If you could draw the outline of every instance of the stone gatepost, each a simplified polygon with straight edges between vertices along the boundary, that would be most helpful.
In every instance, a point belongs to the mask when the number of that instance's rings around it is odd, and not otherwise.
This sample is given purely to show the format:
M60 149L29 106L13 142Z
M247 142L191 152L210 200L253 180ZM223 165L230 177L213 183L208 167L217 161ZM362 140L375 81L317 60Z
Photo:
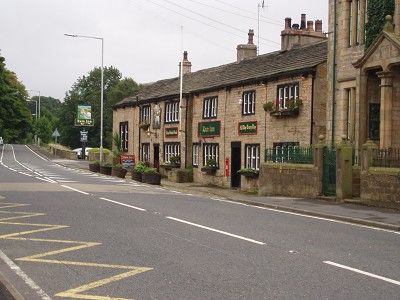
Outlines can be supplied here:
M342 138L342 142L337 145L336 160L336 194L338 199L345 199L352 198L353 190L352 192L353 185L352 187L353 172L352 163L353 147L347 138Z
M318 144L314 145L313 146L314 151L313 155L314 165L318 172L318 183L319 181L318 194L322 196L323 190L323 183L322 185L323 179L323 153L325 145L325 136L320 134Z
M367 172L370 167L372 166L373 160L373 154L374 150L378 149L378 147L373 141L369 140L367 140L367 141L362 147L362 152L361 159L362 157L361 164L361 171L366 172Z

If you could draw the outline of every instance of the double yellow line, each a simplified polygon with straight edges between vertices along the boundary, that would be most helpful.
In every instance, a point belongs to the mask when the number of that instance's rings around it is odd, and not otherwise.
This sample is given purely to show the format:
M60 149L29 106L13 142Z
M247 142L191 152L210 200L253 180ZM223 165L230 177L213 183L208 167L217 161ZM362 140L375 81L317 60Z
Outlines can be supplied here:
M70 226L62 225L57 225L17 222L14 220L24 219L39 216L44 216L45 214L41 213L4 211L4 209L16 208L30 205L28 204L0 203L0 214L7 216L0 218L0 224L4 225L27 226L37 228L31 230L16 232L0 235L0 239L52 243L64 245L65 247L57 250L36 254L15 259L18 261L62 265L69 265L87 267L104 268L122 270L124 271L117 275L96 281L58 293L54 296L78 299L108 300L113 299L125 300L128 298L118 298L106 296L90 295L84 293L90 290L115 282L122 280L147 271L152 270L152 268L132 266L128 265L120 265L75 261L50 259L48 257L63 253L76 251L100 245L102 243L91 242L34 238L27 238L26 236L31 234L67 228Z

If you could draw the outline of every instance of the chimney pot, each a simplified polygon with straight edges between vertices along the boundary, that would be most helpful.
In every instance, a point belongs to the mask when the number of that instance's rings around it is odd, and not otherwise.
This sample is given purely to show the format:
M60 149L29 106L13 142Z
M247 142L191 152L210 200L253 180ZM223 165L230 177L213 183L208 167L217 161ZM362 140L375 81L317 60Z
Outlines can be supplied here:
M285 20L285 29L290 29L291 27L291 23L292 19L290 17L286 17Z
M300 24L293 24L292 27L293 29L298 30L300 26L298 25Z
M312 21L307 21L307 31L313 31L314 29L314 22Z
M300 29L306 29L306 14L301 14L301 20Z
M184 51L183 56L183 61L182 69L182 73L185 74L191 73L191 67L192 65L190 61L188 61L188 52L186 51ZM179 73L180 75L181 64L182 62L179 62Z
M186 51L185 50L183 56L184 60L188 60L188 52Z
M248 44L253 44L254 31L253 29L249 29L248 38Z
M322 20L316 20L315 23L315 31L318 32L322 32Z

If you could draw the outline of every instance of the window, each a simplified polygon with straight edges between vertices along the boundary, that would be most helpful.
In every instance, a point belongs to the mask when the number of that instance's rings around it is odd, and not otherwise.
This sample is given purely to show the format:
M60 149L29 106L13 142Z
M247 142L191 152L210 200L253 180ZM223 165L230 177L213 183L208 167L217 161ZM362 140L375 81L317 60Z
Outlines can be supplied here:
M286 162L290 161L290 153L293 153L294 148L299 146L299 142L282 142L278 143L274 143L273 145L274 159L275 162Z
M217 111L218 101L218 97L208 97L210 98L205 98L203 104L203 118L213 118L217 117Z
M254 91L250 91L248 92L244 92L242 96L242 114L244 115L248 115L255 114L255 108L256 96L256 92Z
M205 166L209 160L215 160L217 164L218 167L219 165L219 144L204 144L203 147L203 165Z
M150 105L146 105L141 107L141 113L140 117L141 123L148 124L150 124L151 116L151 110Z
M251 145L246 145L245 148L245 156L246 154L245 160L246 164L246 168L250 168L252 169L259 170L260 162L260 145L258 144L255 144Z
M173 101L175 102L170 102L166 103L165 112L165 121L166 123L179 122L179 102L177 101Z
M141 147L141 161L144 162L149 162L150 160L150 144L148 143L143 143Z
M165 143L164 146L164 162L169 162L171 157L174 156L180 156L180 144L178 143Z
M199 165L199 158L200 144L193 144L192 157L192 162L193 166L194 166L198 167Z
M299 84L297 83L293 83L295 84L291 84L278 87L278 106L279 110L281 110L293 108L296 102L299 98Z
M121 150L124 151L128 151L128 122L121 122L119 126L119 132L121 143Z

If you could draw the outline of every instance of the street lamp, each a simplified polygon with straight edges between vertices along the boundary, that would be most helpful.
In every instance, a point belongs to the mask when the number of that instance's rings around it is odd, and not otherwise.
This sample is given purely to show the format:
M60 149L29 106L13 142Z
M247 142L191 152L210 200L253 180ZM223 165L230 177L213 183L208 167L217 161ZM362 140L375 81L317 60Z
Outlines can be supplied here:
M38 116L38 101L36 100L28 99L27 101L31 102L35 102L35 118L37 124ZM35 137L34 135L35 144L37 145L38 143L36 129L35 132Z
M31 89L27 91L38 93L38 110L35 112L38 114L39 120L40 118L41 102L41 95L40 91L36 90L31 90ZM35 100L30 100L33 101Z
M103 102L104 98L103 91L104 90L103 85L103 67L104 47L104 40L102 37L90 36L71 34L63 34L66 36L77 38L85 38L92 39L101 40L101 100L100 127L100 161L103 161Z

